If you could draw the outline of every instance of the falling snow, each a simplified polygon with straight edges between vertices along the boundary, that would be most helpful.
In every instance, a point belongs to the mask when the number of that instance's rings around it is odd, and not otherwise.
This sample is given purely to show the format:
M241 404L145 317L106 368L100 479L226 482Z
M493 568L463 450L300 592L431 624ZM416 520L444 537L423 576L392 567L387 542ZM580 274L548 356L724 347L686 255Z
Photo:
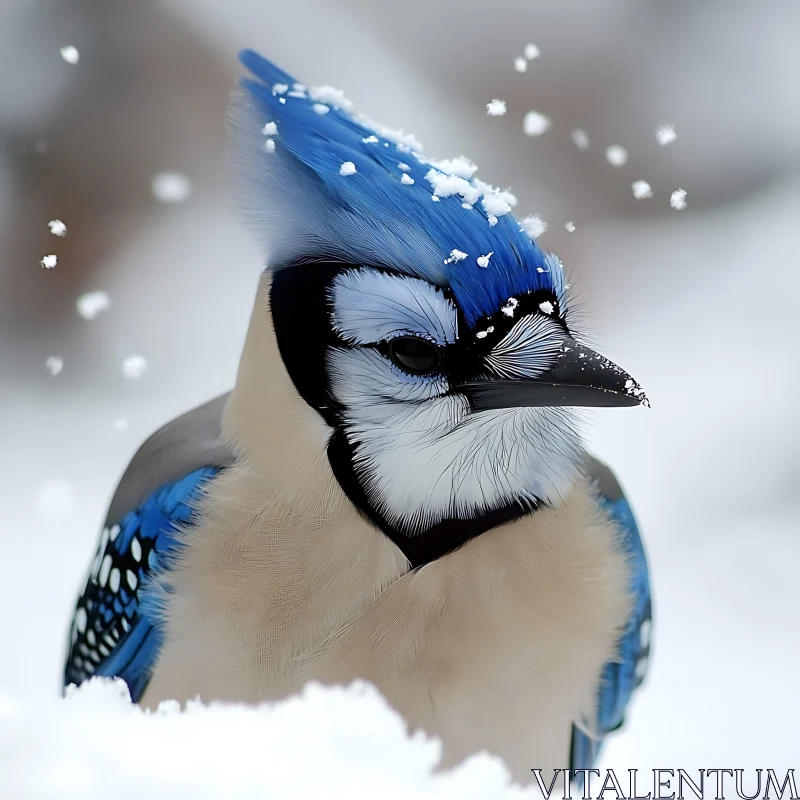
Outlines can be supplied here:
M81 317L87 320L92 320L100 313L108 310L110 303L110 299L106 292L100 290L87 293L78 298L76 305L78 313Z
M506 102L501 99L493 99L486 106L488 115L493 117L502 116L506 113Z
M527 112L523 120L523 129L525 134L530 137L537 137L542 135L550 126L550 119L544 115L536 111L531 110Z
M576 229L574 222L570 221L569 221L564 224L565 229L569 232L571 233L575 231Z
M644 180L638 180L631 183L632 192L635 199L642 199L652 197L652 189L649 183Z
M40 262L41 266L47 269L52 269L56 267L57 263L57 256L53 253L42 258Z
M190 196L192 187L189 178L182 173L175 171L166 171L157 174L152 178L151 185L152 194L159 202L166 203L178 203L183 202Z
M526 72L527 68L527 60L523 57L517 57L514 61L514 67L516 71L522 73Z
M122 363L121 371L124 378L128 380L139 380L143 375L147 368L148 364L146 358L138 354L134 354L124 359Z
M60 49L60 53L63 60L68 63L74 65L78 63L80 56L80 54L77 48L71 45L67 45Z
M264 148L265 152L270 153L275 152L276 147L274 139L267 139L264 144Z
M532 60L540 56L540 51L538 47L534 44L529 44L525 46L524 55L527 60Z
M670 200L670 205L673 209L682 210L686 208L686 197L687 193L686 190L679 188L671 193Z
M48 223L51 234L61 237L65 236L67 232L67 226L60 219L55 219Z
M275 122L267 122L262 129L262 133L266 136L274 136L278 134L277 125Z
M541 219L540 215L536 214L525 217L525 218L520 221L521 229L533 240L542 235L548 228L547 222Z
M571 137L576 147L581 150L587 150L590 144L590 140L588 135L583 129L576 129L572 131Z
M51 356L46 359L45 364L46 368L54 377L60 374L63 369L64 364L63 359L59 356Z
M343 176L347 176L355 174L357 171L354 162L350 161L347 161L342 163L339 170L339 174Z
M628 156L628 151L623 147L619 145L611 145L606 150L606 159L611 165L617 167L622 166L627 162Z
M657 129L655 134L658 142L661 146L666 146L678 138L673 125L662 125Z

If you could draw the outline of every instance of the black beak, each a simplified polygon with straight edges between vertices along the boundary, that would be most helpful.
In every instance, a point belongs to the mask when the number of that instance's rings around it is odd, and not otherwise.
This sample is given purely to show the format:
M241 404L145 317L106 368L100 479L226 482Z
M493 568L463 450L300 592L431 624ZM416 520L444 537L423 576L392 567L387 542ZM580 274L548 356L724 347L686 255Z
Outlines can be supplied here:
M464 383L457 388L468 397L473 411L520 407L568 406L579 407L616 407L644 405L649 407L649 402L641 387L627 372L596 352L579 344L573 338L567 338L554 366L536 379L511 380L490 378Z

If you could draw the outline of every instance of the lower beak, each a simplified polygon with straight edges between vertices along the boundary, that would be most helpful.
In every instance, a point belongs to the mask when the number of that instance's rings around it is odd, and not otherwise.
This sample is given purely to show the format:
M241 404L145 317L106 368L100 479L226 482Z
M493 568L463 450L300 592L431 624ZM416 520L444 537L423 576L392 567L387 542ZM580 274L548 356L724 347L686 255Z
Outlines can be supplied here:
M624 370L598 353L577 343L574 339L567 338L554 366L536 379L484 379L464 383L457 388L468 397L473 411L520 407L570 406L577 407L618 407L642 405L649 407L649 401L639 384Z

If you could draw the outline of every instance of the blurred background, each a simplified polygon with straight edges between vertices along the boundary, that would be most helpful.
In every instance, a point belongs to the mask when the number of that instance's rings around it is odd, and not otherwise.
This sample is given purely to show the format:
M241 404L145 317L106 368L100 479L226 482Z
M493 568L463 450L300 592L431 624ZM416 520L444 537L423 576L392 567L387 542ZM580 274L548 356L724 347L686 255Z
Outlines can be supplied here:
M225 107L239 71L235 53L244 46L259 50L305 83L337 85L371 118L415 132L429 157L468 156L480 165L478 177L516 192L520 216L536 213L549 225L538 241L561 256L584 310L580 319L592 342L642 381L653 409L607 411L587 418L587 435L595 452L614 466L634 505L648 547L655 593L654 651L649 680L604 755L604 766L624 768L798 767L800 607L796 578L800 554L800 380L798 376L800 212L800 3L636 0L405 0L401 3L370 0L5 0L0 5L0 449L0 688L21 694L58 693L68 624L114 486L142 439L169 419L231 387L263 258L235 216L223 158ZM522 121L530 110L550 120L540 136L526 136ZM495 97L507 101L505 116L488 117L485 105ZM634 198L634 181L648 181L653 196ZM655 131L671 124L678 138L661 144ZM685 189L685 209L672 208L670 198ZM64 221L66 236L50 233L52 220ZM536 44L539 56L526 61L525 45ZM53 270L39 265L46 255L58 256Z

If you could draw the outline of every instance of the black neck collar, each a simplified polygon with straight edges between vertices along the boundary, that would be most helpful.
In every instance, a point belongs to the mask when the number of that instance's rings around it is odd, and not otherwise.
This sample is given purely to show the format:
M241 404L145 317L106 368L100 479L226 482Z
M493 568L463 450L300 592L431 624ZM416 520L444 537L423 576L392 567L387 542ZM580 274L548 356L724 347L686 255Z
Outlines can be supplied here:
M485 513L478 518L470 519L446 518L423 531L410 535L395 527L372 507L354 469L354 446L350 444L342 431L337 429L329 441L327 452L334 475L350 501L399 548L410 563L412 569L425 565L455 550L470 540L498 526L519 518L536 510L539 504L525 504L519 501Z

